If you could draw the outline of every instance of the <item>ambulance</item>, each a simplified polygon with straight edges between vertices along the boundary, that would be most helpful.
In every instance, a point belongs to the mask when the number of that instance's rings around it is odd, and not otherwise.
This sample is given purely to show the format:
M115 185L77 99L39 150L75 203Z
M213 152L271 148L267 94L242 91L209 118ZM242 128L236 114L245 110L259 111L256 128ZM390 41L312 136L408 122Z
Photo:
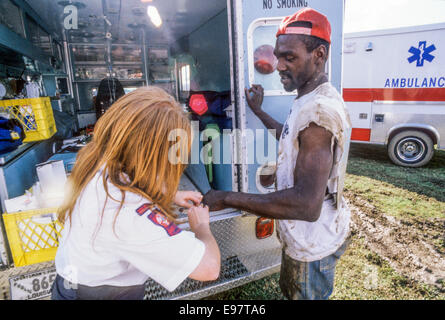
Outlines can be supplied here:
M432 159L435 149L445 149L445 23L376 31L345 34L344 54L343 97L349 110L353 127L351 141L354 142L386 145L389 158L397 165L409 167L418 167L426 165Z
M11 208L11 203L35 191L37 182L43 187L35 168L48 161L62 160L68 175L75 161L75 153L85 144L96 120L96 101L102 80L107 80L111 97L121 86L125 93L147 85L158 86L173 95L190 115L199 138L192 148L192 158L202 154L181 179L180 189L206 192L206 185L218 190L258 193L274 191L274 186L262 177L267 167L276 160L277 142L246 104L244 89L259 83L265 88L263 109L283 124L297 94L284 91L270 54L276 39L275 35L281 19L305 7L311 7L327 15L332 27L332 45L326 70L333 85L341 92L344 0L42 0L0 0L0 114L13 105L21 106L16 110L32 110L49 103L53 114L47 121L54 117L57 131L40 140L27 141L12 151L0 154L0 195L2 214L0 245L0 299L49 299L51 285L55 277L54 258L59 230L54 212L48 205L35 210L23 210L19 207ZM232 208L210 213L211 229L221 249L222 267L220 277L214 282L201 282L187 279L172 293L150 279L146 285L146 299L200 299L280 271L281 247L277 239L274 222ZM181 228L188 229L187 215L178 209Z

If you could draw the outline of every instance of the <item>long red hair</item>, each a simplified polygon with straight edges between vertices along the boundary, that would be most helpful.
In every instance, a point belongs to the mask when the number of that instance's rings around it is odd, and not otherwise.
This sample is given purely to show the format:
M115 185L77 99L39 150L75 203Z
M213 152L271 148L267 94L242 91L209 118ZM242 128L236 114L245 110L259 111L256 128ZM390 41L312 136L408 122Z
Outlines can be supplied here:
M175 221L177 217L172 208L173 200L179 184L180 178L185 168L185 164L181 161L175 164L169 161L169 150L175 145L189 152L191 143L191 139L189 135L185 138L180 137L178 141L170 141L171 132L177 129L190 133L190 121L185 113L173 97L160 88L152 87L143 87L123 96L112 105L96 124L92 141L79 152L72 172L68 180L68 192L66 192L64 202L58 210L58 220L64 224L67 218L71 221L72 214L77 200L88 183L100 169L104 168L102 176L107 196L111 198L107 188L106 179L121 190L122 196L119 211L122 207L125 199L125 192L132 192L140 195L157 204L169 218ZM129 179L123 179L123 173L127 175Z

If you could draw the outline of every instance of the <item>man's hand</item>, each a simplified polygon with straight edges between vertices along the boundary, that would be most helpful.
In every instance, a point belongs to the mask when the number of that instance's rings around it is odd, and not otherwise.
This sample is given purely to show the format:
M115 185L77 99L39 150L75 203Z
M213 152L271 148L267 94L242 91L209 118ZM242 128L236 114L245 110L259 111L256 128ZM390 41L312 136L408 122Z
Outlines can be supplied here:
M260 119L267 129L271 130L275 130L275 135L273 132L269 132L277 138L277 141L280 137L283 129L283 125L274 119L272 117L262 110L261 106L262 106L264 95L264 88L260 85L253 84L250 89L245 88L245 94L247 102L253 113Z
M208 206L209 206L211 212L212 211L216 211L224 209L227 207L224 203L224 200L228 192L215 190L211 189L207 194L206 193L203 199L203 203Z
M174 199L174 203L179 206L181 207L190 208L193 206L198 206L201 202L203 197L201 193L200 192L190 191L177 191L177 192ZM188 202L191 201L192 203Z
M261 111L261 107L263 100L264 94L264 90L262 86L253 84L251 88L249 89L245 88L245 94L247 102L249 106L255 114Z

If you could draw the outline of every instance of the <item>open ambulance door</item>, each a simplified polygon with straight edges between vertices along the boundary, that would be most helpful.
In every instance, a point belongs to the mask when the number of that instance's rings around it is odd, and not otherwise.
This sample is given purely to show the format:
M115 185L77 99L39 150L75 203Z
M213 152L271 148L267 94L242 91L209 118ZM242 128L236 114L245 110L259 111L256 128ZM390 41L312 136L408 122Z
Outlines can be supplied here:
M278 142L267 130L261 122L252 112L246 102L244 88L248 88L255 84L262 84L264 91L263 110L279 122L284 123L297 92L288 93L283 89L278 73L269 60L275 44L277 30L282 18L292 14L305 7L310 7L319 11L327 16L331 24L332 29L330 54L326 70L333 85L341 92L342 70L343 24L344 0L305 0L273 0L254 1L230 0L232 13L235 76L236 126L243 134L236 139L239 161L239 188L241 192L258 193L266 193L274 190L274 185L270 181L260 181L260 173L264 165L274 163L277 157Z

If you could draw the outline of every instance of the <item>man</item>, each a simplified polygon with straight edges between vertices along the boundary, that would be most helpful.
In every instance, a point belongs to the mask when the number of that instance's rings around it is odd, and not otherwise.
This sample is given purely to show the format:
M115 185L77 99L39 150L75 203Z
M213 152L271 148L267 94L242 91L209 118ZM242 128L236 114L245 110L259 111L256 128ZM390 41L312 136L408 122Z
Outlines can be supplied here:
M343 183L348 153L351 123L341 96L329 82L324 70L330 44L330 24L325 16L310 8L306 8L284 19L279 27L274 54L278 60L277 67L284 89L289 92L297 90L298 95L292 107L284 126L262 111L263 89L260 85L254 85L245 93L248 105L268 129L276 129L279 146L276 174L276 192L265 194L251 194L211 190L202 200L213 210L218 210L228 207L236 208L262 216L277 219L277 232L283 248L280 283L283 294L289 299L328 299L333 290L335 267L337 261L345 250L348 242L350 213L342 196Z

